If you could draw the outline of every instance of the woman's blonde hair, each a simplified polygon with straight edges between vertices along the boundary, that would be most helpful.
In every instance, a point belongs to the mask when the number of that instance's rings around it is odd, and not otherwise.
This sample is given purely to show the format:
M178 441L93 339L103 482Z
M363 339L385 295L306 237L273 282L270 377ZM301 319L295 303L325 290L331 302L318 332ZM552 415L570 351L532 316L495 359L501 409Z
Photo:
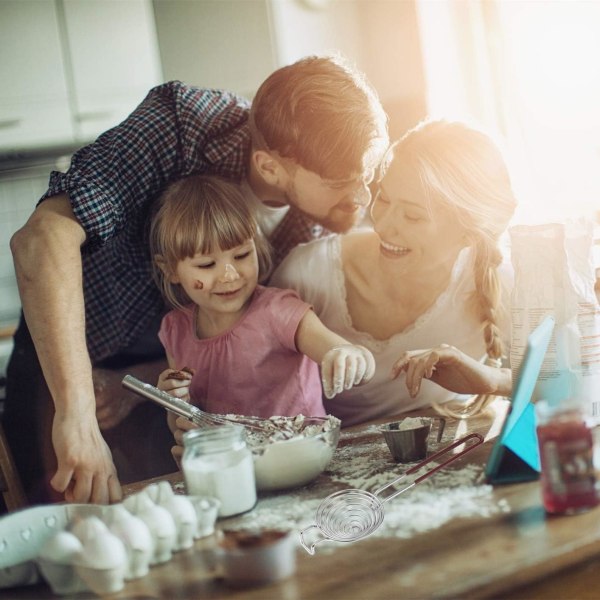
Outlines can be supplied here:
M153 261L153 273L155 280L165 299L172 307L181 308L191 301L181 286L170 281L180 261L199 253L210 253L216 249L227 250L253 239L256 247L259 265L259 281L267 277L271 267L270 249L243 194L236 184L215 176L196 175L181 179L168 187L158 201L150 226L150 248Z
M498 324L500 311L506 308L501 306L501 287L497 269L503 259L499 244L500 238L507 228L517 205L506 163L499 148L488 135L463 123L440 120L429 120L421 123L402 138L392 147L393 158L413 167L421 179L424 189L429 191L431 201L446 206L456 217L467 233L468 242L474 250L474 275L475 289L471 300L481 322L489 363L499 366L504 351ZM479 397L476 402L479 411L487 402L487 398ZM449 412L443 407L436 407L442 412ZM391 161L391 153L386 162Z

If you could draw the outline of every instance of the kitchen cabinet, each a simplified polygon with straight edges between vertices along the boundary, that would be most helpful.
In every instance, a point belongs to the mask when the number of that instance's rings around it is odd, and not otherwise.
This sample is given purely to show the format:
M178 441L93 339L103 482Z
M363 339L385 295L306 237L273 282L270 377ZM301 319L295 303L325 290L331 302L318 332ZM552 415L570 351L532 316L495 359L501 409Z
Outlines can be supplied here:
M0 82L0 147L8 149L22 147L72 143L75 139L60 37L57 7L53 1L31 0L24 2L17 0L0 0Z
M136 107L151 87L161 82L162 78L152 3L148 0L0 0L0 75L3 84L0 90L0 152L87 143L105 130L119 122Z
M63 0L65 26L70 66L73 82L73 114L76 137L82 141L88 141L123 119L140 103L150 88L161 82L160 63L152 5L149 0Z

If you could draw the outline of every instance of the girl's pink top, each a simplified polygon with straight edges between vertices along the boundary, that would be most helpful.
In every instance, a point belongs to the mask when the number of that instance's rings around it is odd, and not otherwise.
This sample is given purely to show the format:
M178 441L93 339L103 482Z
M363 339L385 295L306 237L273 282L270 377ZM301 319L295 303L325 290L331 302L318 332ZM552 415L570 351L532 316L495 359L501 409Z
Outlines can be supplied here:
M159 333L159 338L178 369L186 366L195 370L190 389L193 404L209 412L225 414L231 413L264 417L277 416L325 416L322 400L322 392L318 364L296 350L295 335L300 321L311 307L300 299L295 291L258 286L244 315L231 329L215 337L199 340L195 333L194 306L190 305L183 310L173 310L164 316Z

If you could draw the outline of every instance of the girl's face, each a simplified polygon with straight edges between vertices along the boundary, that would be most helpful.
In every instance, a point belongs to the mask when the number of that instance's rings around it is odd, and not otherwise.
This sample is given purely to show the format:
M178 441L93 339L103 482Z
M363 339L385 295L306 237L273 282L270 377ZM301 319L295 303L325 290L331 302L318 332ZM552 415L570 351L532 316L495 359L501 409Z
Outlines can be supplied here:
M171 282L180 284L191 299L207 317L215 319L225 316L231 317L242 313L258 282L259 266L254 240L248 240L242 244L228 250L217 249L208 254L198 253L192 257L187 257L178 263L175 273L171 278Z
M459 251L466 246L466 232L452 211L438 202L428 202L425 188L416 170L395 158L382 181L381 188L373 202L371 213L375 230L380 240L379 253L384 265L407 272L418 274L444 266L451 270Z

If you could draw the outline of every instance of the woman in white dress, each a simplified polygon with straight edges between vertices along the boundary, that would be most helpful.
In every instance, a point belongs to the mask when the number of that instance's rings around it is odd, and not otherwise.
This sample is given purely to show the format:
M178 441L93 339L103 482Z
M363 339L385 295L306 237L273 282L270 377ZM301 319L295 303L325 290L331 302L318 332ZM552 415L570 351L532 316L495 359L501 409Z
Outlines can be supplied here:
M374 354L377 366L376 375L368 384L345 391L325 403L327 411L341 418L345 426L430 405L449 415L464 416L479 410L490 395L509 395L511 389L510 370L499 366L510 335L508 305L512 277L509 262L504 260L498 244L517 206L506 165L497 147L488 136L459 122L427 121L413 129L391 148L371 208L372 227L341 236L335 235L295 248L272 276L269 284L297 290L303 299L312 305L324 324L353 343L366 346Z

